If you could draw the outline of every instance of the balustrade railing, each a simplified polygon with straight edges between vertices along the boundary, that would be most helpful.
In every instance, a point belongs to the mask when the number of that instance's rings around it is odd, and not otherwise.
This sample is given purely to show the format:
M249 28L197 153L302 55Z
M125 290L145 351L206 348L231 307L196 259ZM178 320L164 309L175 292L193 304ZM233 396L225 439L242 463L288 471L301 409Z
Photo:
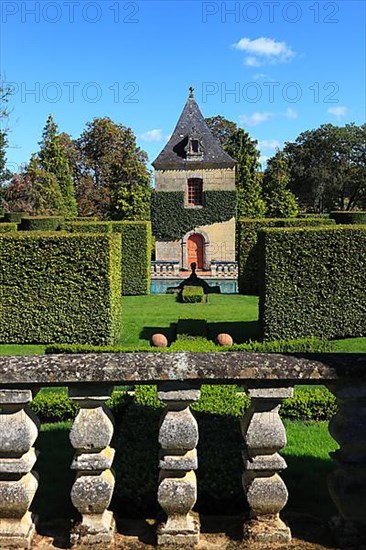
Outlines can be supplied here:
M83 518L71 534L71 541L84 547L100 544L106 548L113 544L116 523L109 508L114 486L112 467L114 451L110 446L113 433L113 419L105 404L114 385L157 384L159 397L165 406L159 433L160 454L159 461L160 474L157 490L157 500L166 514L166 521L160 524L157 534L157 545L194 546L200 542L200 528L198 516L191 513L197 498L196 472L199 462L197 455L198 427L189 405L200 398L200 384L220 383L241 385L247 389L252 403L240 422L244 441L243 462L243 490L250 508L250 517L243 525L243 538L260 543L267 549L272 542L285 542L291 539L291 528L282 521L280 513L287 501L287 489L279 474L287 465L279 453L286 444L286 432L279 416L282 400L292 395L294 384L326 384L337 398L338 411L330 424L330 432L341 448L333 454L337 467L329 479L329 490L340 514L334 522L340 545L364 548L366 529L366 355L348 354L290 355L238 353L175 353L60 355L0 358L0 548L31 548L36 526L29 510L38 486L38 477L33 468L36 464L37 452L34 447L40 424L28 406L40 386L68 386L70 398L79 404L80 409L71 429L70 438L75 453L71 468L77 473L70 499Z

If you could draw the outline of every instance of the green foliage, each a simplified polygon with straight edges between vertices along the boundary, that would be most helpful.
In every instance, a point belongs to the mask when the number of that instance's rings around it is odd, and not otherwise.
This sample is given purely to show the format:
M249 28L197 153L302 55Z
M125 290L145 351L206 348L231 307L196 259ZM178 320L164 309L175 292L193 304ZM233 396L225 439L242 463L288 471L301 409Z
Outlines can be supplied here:
M260 165L259 160L260 154L257 148L257 141L252 139L248 133L234 123L219 115L214 117L207 118L206 121L213 134L227 153L237 161L236 170L237 206L238 217L259 217L265 215L265 204L262 197L261 184L260 177L258 171Z
M30 406L32 410L38 417L40 421L44 423L53 422L60 422L74 419L80 407L74 402L69 399L67 394L63 392L48 391L38 393L32 402Z
M181 301L185 303L197 303L205 301L205 296L203 288L200 286L184 286L184 287L181 292Z
M84 222L76 221L74 222L66 222L61 225L61 230L66 231L72 233L96 233L100 234L107 233L112 233L112 227L111 222L106 222L96 221Z
M179 191L171 192L152 192L152 208L151 212L152 230L155 237L162 240L171 241L183 238L185 234L195 227L221 222L227 221L236 215L236 191L206 191L203 193L204 197L204 206L201 208L190 208L185 206L185 197L184 192Z
M0 290L2 297L2 307L0 311L0 341L8 343L43 343L60 342L102 344L111 344L118 340L120 329L121 285L121 241L118 235L88 235L57 233L20 232L0 235Z
M0 233L5 233L17 231L18 227L18 224L16 223L0 223Z
M151 223L146 221L128 221L124 222L112 222L112 232L122 234L122 295L141 295L150 293L151 263Z
M59 213L63 213L72 216L76 216L77 210L72 174L69 165L66 153L58 136L58 129L57 125L54 121L52 115L49 115L45 126L40 144L40 151L37 159L41 168L47 173L55 176L60 189L63 202L63 206L60 205Z
M302 388L295 387L294 397L285 400L281 407L281 416L289 420L316 421L328 421L336 414L337 408L335 396L322 386Z
M282 151L278 151L273 158L269 160L263 178L262 186L263 192L263 197L266 204L266 216L273 218L292 218L298 216L298 209L296 199L292 192L288 188L290 178L288 161Z
M28 217L22 218L20 227L19 229L23 231L55 231L59 229L64 220L64 217L50 216L51 217L43 216L35 216L33 217Z
M78 185L82 187L82 193L78 193L78 198L85 203L85 197L88 197L88 211L103 217L119 220L140 220L149 218L150 188L150 176L147 166L147 154L136 145L136 138L132 130L120 124L115 123L107 117L95 119L87 124L85 130L76 144L81 158L76 162ZM80 211L86 212L86 204Z
M305 218L272 218L253 219L243 218L238 221L238 246L239 274L238 281L240 294L258 294L259 290L259 282L258 259L259 250L258 243L258 230L269 227L312 226L330 224L334 224L333 220L316 217L314 218L307 217Z
M325 124L316 129L301 133L294 143L286 143L284 153L289 163L290 173L290 189L297 197L300 205L315 212L325 212L333 210L351 210L364 207L366 199L366 124L358 126L352 123L341 127Z
M301 337L313 335L323 338L336 338L366 335L366 303L365 299L366 277L366 229L364 225L314 228L298 228L266 229L259 234L261 254L260 263L260 279L262 283L260 291L260 324L263 337L270 340Z
M335 220L336 224L366 224L366 211L334 211L336 212L331 212L330 217Z

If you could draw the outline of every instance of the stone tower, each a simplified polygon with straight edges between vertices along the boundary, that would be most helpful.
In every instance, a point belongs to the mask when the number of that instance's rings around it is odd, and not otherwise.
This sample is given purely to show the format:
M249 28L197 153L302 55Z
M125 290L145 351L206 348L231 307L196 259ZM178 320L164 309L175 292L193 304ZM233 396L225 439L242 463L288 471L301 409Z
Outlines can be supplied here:
M188 99L172 135L164 148L153 163L155 170L155 189L152 210L153 231L156 238L156 261L179 262L179 269L189 269L191 263L195 262L199 270L209 270L212 261L231 262L235 261L235 213L236 209L235 170L236 161L225 152L208 127L194 97L193 88L191 87Z

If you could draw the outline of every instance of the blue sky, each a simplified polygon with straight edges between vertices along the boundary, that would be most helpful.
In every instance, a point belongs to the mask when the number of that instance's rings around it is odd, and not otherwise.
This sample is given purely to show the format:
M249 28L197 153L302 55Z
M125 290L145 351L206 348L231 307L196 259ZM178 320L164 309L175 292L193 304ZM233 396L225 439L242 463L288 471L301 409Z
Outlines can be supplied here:
M255 1L233 2L211 1L165 1L71 0L11 1L3 0L1 6L1 75L5 81L13 83L14 93L11 103L9 165L12 169L29 160L30 154L37 150L43 127L49 113L53 114L60 129L78 138L88 120L105 115L133 129L140 145L148 153L150 162L157 156L175 125L188 95L188 87L192 84L204 117L220 114L244 127L259 143L263 160L273 154L276 147L295 139L299 133L328 122L342 125L349 122L365 123L365 3L361 0L329 1Z

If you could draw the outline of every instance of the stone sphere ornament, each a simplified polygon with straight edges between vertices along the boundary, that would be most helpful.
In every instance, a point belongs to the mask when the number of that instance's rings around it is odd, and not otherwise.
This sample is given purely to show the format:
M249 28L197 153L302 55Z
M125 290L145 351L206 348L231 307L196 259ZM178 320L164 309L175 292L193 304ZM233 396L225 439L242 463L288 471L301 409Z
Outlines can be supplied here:
M155 333L151 338L151 345L155 347L167 347L168 345L168 341L165 335L160 333Z
M221 333L217 335L216 340L217 345L222 346L232 346L233 344L233 339L229 334L225 333Z

